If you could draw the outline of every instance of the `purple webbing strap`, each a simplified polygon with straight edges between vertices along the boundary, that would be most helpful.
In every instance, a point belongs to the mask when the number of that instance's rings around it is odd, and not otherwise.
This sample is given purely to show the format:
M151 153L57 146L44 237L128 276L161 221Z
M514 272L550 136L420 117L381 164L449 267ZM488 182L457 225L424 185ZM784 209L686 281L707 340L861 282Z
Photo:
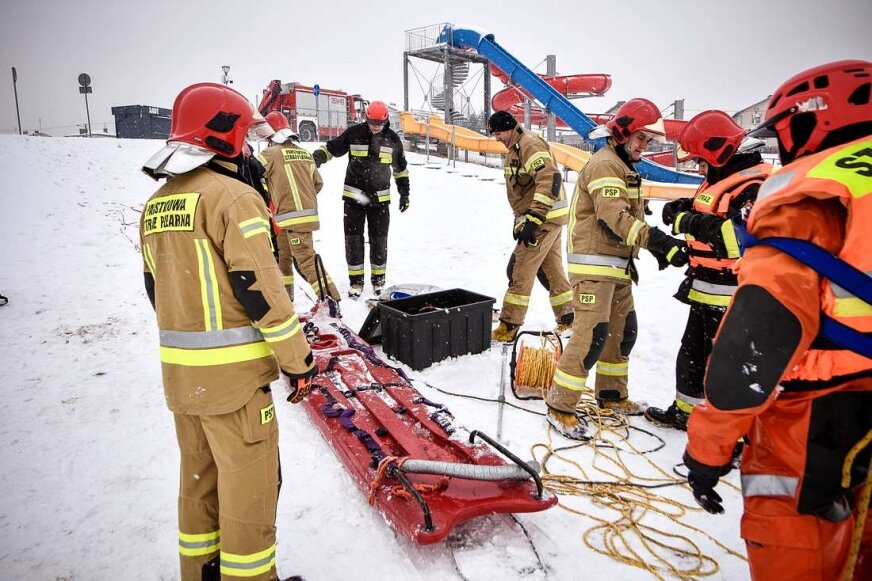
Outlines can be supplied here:
M371 345L357 339L352 332L347 329L341 328L337 329L343 336L349 346L361 352L368 361L376 365L394 370L399 375L406 381L410 382L409 378L401 368L390 366L378 357Z

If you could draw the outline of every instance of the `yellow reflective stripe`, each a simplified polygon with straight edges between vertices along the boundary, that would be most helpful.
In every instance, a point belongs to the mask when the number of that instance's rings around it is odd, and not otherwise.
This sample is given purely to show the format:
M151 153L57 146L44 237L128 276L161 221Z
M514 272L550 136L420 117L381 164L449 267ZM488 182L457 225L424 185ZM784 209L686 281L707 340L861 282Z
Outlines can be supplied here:
M511 167L504 167L504 175L507 176L527 175L529 173L525 169L521 168Z
M868 171L859 171L868 162L859 160L859 158L869 157L869 151L872 146L872 140L857 142L849 147L842 147L835 153L829 156L807 173L807 177L833 180L843 184L855 198L861 198L872 192L872 188L870 188ZM852 171L844 171L848 168Z
M672 257L679 251L679 247L675 247L671 248L668 252L666 256L666 260L667 262L671 262Z
M179 533L179 553L184 556L192 557L206 555L219 551L221 546L220 539L220 531L210 532L211 533L193 534Z
M313 289L317 291L321 289L321 285L320 281L316 279L311 285ZM328 287L333 283L332 279L328 276L326 278L326 283Z
M872 305L857 297L852 297L848 298L836 298L834 302L834 308L833 312L835 316L842 317L849 317L868 316L872 315Z
M294 278L293 274L289 274L291 275L282 275L283 283L286 286L290 286L294 284Z
M267 342L261 342L235 346L196 350L166 347L160 347L160 357L162 363L194 367L220 365L237 363L272 356L273 352Z
M689 300L699 303L714 306L725 307L729 306L733 296L718 295L702 292L695 289L690 289L688 296Z
M265 340L270 343L285 340L298 333L301 328L297 314L295 314L283 323L272 327L263 327L260 330Z
M739 244L736 236L734 227L731 220L725 220L721 227L721 232L723 240L727 253L727 258L740 258L740 253Z
M389 190L387 193L382 193L378 194L377 198L379 202L389 201L391 197Z
M618 363L612 363L600 361L597 361L596 365L597 369L597 374L602 375L619 377L628 375L628 362Z
M533 197L533 201L539 202L549 207L553 205L556 200L548 195L536 192Z
M371 267L371 275L382 275L386 274L386 268L382 267L383 268L379 268ZM361 274L363 274L363 271L361 271Z
M603 187L615 187L620 189L626 191L626 183L621 179L617 177L605 177L588 182L587 189L590 194L594 191Z
M362 268L349 268L348 271L349 276L361 275L365 275L365 270Z
M350 150L350 152L351 156L360 157L364 157L368 156L368 150Z
M575 376L563 371L558 368L555 372L553 379L554 383L562 387L575 391L581 391L587 389L585 384L587 377L585 376Z
M573 234L577 218L577 214L576 207L581 196L578 194L581 190L581 184L579 181L574 188L569 207L569 216L567 230L569 234L567 237L567 254L571 254L574 253Z
M319 222L319 217L316 213L315 215L301 216L302 217L291 218L276 222L280 228L288 228L292 226L302 224Z
M559 306L566 303L571 301L573 294L571 290L557 295L550 296L550 304L553 306Z
M325 154L328 161L332 159L333 155L326 148L326 146L321 146L318 151L322 151Z
M254 577L262 575L269 572L275 565L275 561L276 545L274 544L270 547L260 552L244 555L229 553L222 551L221 556L220 570L222 577L226 576L239 577Z
M300 198L299 189L296 182L290 163L285 163L284 166L285 171L291 190L296 210L302 210L303 206Z
M506 292L504 299L504 303L522 306L528 306L530 298L529 296L521 295L509 292Z
M259 234L265 234L269 237L270 229L269 231L270 226L268 221L261 217L256 217L251 219L240 222L238 226L243 235L246 239Z
M407 177L409 176L409 171L407 170L402 170L404 171L397 172L394 174L394 178L397 179Z
M392 163L393 159L393 157L392 153L381 153L380 151L379 156L380 163L384 164L388 164Z
M550 210L546 215L546 220L549 220L567 215L568 215L570 209L566 206L555 209Z
M675 404L678 409L684 412L689 414L693 412L693 408L694 406L688 403L676 398L675 400Z
M143 247L143 256L147 266L153 277L156 275L156 270L154 261L150 246L147 242Z
M544 165L544 162L539 160L552 159L550 152L546 151L538 151L533 154L526 162L523 167L523 168L527 173L531 173L534 169L543 165Z
M626 238L626 243L629 247L635 245L638 235L639 231L645 223L645 222L636 219L630 229Z
M223 329L223 320L214 263L208 241L204 239L194 239L198 263L198 273L200 280L201 300L203 308L205 331L219 330Z
M675 216L674 221L672 227L672 233L678 235L676 234L680 234L679 225L683 218L689 213L685 212L681 212ZM685 236L691 239L689 234Z
M257 154L256 157L261 163L265 168L270 164L269 160L261 154Z
M569 272L573 274L604 276L626 280L630 280L631 278L628 272L623 268L619 268L608 266L599 266L569 263L568 268Z

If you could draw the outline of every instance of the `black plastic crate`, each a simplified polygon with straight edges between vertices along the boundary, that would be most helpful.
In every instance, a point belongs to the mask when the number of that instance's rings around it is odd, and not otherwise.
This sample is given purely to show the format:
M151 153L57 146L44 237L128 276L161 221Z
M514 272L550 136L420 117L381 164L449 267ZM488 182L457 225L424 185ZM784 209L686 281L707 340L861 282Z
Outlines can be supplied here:
M462 289L453 289L381 302L378 307L380 311L383 349L386 354L417 370L425 369L434 363L450 357L479 353L489 348L491 343L492 310L496 299Z

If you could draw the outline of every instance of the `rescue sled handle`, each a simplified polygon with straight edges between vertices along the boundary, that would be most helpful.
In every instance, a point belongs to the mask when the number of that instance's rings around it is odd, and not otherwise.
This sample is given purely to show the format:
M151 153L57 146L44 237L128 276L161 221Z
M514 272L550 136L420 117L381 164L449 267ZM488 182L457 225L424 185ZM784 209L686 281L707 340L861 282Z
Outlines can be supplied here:
M528 473L535 482L537 489L537 498L540 499L543 497L543 484L536 470L527 463L523 461L498 442L478 430L474 430L470 432L469 440L470 444L475 443L476 435L511 460L520 468Z
M412 473L442 475L472 480L490 481L513 480L530 480L530 475L526 468L520 466L508 465L497 466L414 459L407 459L401 463L401 470L406 473ZM538 462L533 461L526 464L532 467L535 472L540 468Z

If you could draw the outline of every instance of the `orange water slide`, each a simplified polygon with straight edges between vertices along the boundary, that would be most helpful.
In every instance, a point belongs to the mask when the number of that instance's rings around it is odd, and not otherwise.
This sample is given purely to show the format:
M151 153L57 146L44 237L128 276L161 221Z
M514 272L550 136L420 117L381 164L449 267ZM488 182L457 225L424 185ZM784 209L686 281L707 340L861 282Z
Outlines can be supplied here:
M401 112L400 118L402 130L405 134L426 136L447 143L453 143L460 149L482 153L504 155L508 151L501 143L492 138L481 135L470 129L445 123L440 117L433 115L426 121L418 121L411 112ZM653 199L671 199L692 196L696 189L696 185L668 184L643 181L643 195ZM550 143L551 150L556 162L573 171L580 171L592 154L566 144Z

